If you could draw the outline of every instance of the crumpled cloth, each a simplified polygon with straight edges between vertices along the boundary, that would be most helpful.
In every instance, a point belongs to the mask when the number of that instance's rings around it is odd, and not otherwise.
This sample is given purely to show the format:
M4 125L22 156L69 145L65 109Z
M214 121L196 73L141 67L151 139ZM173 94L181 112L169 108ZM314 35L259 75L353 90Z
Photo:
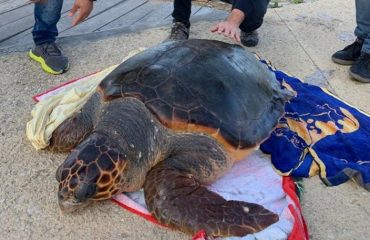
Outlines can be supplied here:
M276 69L268 61L264 61L275 74L281 85L295 92L296 96L285 105L285 115L280 121L278 126L271 135L260 147L263 152L270 154L272 163L277 171L284 176L309 177L318 174L323 182L329 186L341 184L351 178L370 192L370 116L364 112L343 101L325 89L302 82L298 79Z

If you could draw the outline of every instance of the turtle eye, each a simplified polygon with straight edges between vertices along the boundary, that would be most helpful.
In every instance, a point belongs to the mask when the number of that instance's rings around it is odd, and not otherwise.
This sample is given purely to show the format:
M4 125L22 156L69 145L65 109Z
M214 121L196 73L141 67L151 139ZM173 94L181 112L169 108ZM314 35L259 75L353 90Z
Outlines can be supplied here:
M83 202L88 199L91 199L97 192L97 185L95 184L84 184L78 188L75 193L75 199L81 202Z

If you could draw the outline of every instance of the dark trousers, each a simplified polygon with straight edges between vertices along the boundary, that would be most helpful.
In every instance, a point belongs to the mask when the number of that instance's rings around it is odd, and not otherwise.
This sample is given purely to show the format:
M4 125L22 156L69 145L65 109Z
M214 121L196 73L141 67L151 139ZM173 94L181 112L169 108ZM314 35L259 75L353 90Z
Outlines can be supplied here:
M268 4L271 0L235 0L233 1L224 1L227 2L232 2L232 10L236 7L241 10L245 13L245 18L239 27L242 31L246 32L250 32L257 29L262 25L264 16L267 10ZM191 4L191 0L174 0L174 9L172 15L175 22L181 22L190 27ZM242 5L248 7L245 9L240 9L238 3L241 1L246 1Z
M357 25L355 31L355 35L359 38L363 39L364 41L362 48L362 52L364 52L370 54L370 1L368 0L356 0L356 21Z

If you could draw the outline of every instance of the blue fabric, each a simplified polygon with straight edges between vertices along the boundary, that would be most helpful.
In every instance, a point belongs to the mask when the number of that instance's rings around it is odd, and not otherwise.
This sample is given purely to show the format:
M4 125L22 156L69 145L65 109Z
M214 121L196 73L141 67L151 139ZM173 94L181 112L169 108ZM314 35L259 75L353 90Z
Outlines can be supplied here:
M320 87L304 83L297 79L277 70L270 66L271 70L275 73L278 81L284 86L291 89L296 93L296 97L290 100L285 107L285 114L269 138L261 146L262 151L271 155L273 165L283 175L288 175L298 177L308 177L317 173L326 185L338 185L352 178L370 192L370 116L347 104Z
M61 11L63 3L63 0L48 0L43 3L35 3L34 14L35 22L32 33L35 44L38 45L45 43L49 43L54 42L58 34L57 24L61 16Z
M370 54L370 1L368 0L356 0L356 21L357 25L355 31L355 35L360 38L365 40L362 49L362 51L367 53Z

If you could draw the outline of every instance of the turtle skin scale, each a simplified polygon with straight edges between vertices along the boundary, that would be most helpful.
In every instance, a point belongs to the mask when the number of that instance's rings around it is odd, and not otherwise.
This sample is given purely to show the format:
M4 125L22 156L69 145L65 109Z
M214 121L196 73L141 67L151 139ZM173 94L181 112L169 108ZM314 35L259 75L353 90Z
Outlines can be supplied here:
M252 55L239 46L216 41L193 39L192 40L167 42L151 48L125 61L103 80L96 91L81 110L65 121L55 130L50 142L50 150L72 152L58 169L56 175L59 185L58 197L60 206L63 210L70 211L83 207L95 201L107 199L120 192L129 192L144 188L145 199L149 210L158 221L190 234L203 230L210 236L241 236L260 231L278 221L278 216L260 205L237 201L229 201L204 187L224 174L236 160L242 158L269 135L276 125L283 113L284 105L292 95L286 90L281 88L271 72Z

